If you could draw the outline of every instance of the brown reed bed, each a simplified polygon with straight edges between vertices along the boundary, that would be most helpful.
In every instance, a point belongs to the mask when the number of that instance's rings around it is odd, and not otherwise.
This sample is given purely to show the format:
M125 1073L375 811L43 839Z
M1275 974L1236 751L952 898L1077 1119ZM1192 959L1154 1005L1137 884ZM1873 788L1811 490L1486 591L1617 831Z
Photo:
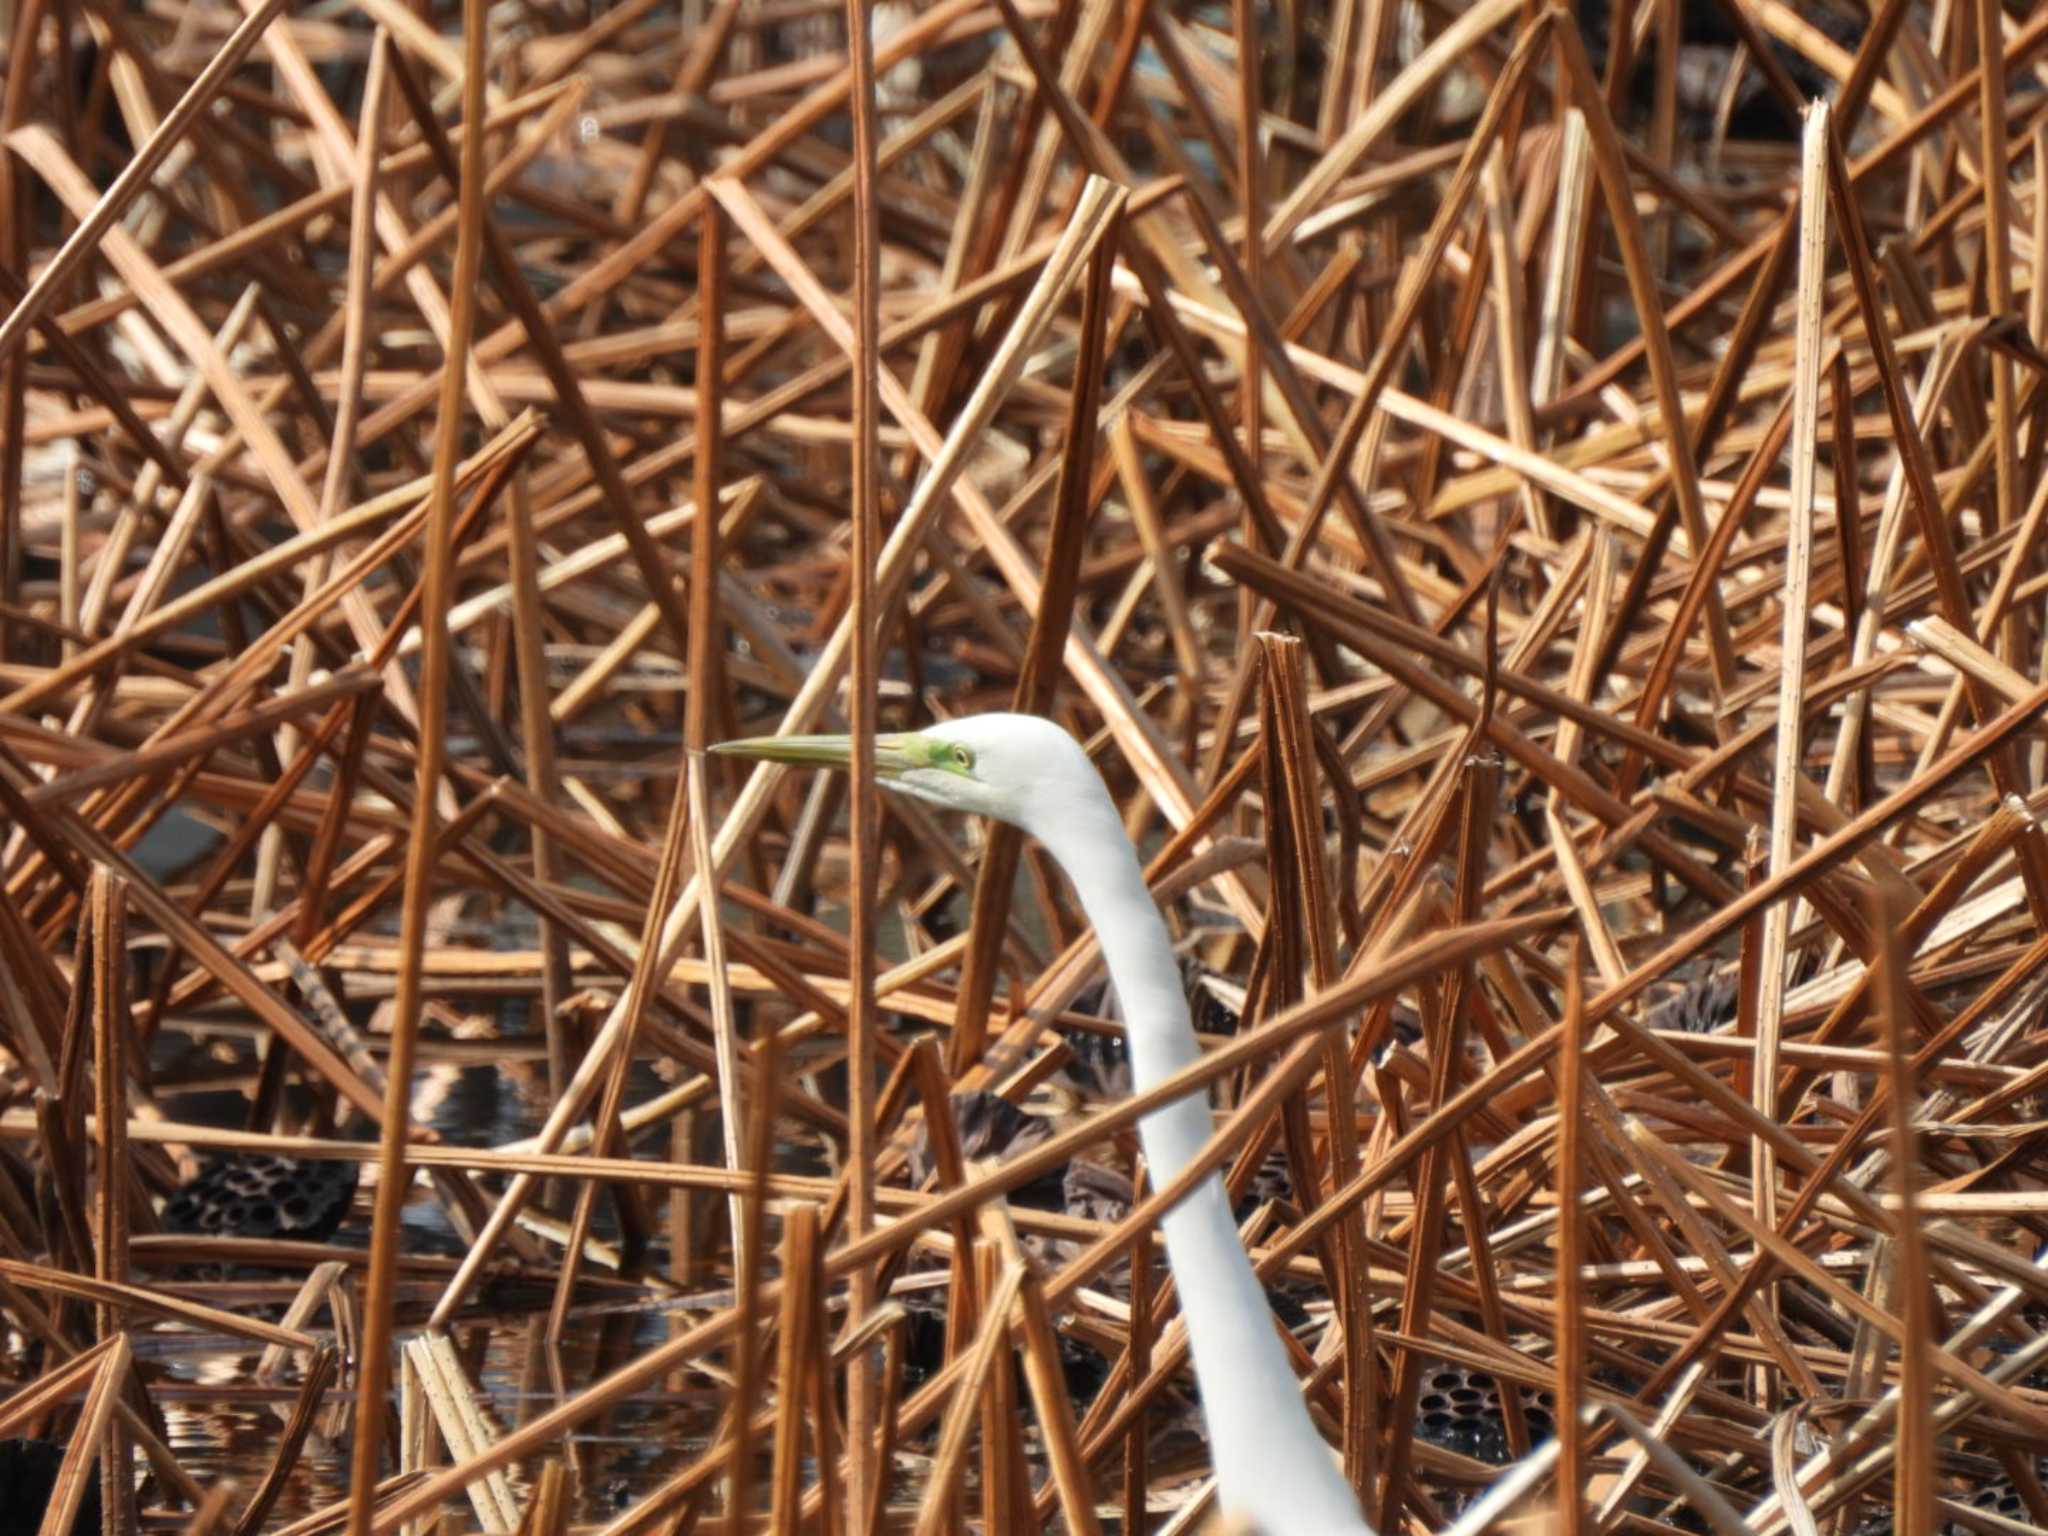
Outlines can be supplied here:
M273 1532L1195 1529L1213 1509L1159 1212L1206 1169L1224 1170L1314 1410L1378 1530L1820 1533L2048 1528L2048 1179L2045 380L2048 376L2048 17L1992 4L1388 5L706 2L434 7L10 3L0 123L0 1051L0 1432L66 1446L41 1530ZM1212 1049L1164 1090L1129 1096L1091 936L1040 849L845 782L704 756L720 738L781 730L887 731L1007 707L1055 715L1091 747L1168 914ZM339 1229L169 1231L167 1195L213 1157L328 1168ZM1134 1164L1139 1113L1199 1085L1219 1113L1199 1167L1158 1191ZM225 1465L178 1433L201 1403L264 1404L260 1444ZM458 1080L526 1096L508 1122L437 1098Z

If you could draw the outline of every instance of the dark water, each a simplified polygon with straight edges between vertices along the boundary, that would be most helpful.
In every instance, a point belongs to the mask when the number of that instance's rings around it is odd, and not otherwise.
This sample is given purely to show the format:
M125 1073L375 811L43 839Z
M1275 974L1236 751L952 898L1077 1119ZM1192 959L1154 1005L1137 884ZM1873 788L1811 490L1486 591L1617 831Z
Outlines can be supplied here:
M496 1435L556 1406L556 1379L572 1394L633 1360L704 1315L680 1308L596 1302L573 1312L553 1361L541 1336L550 1293L530 1283L510 1298L514 1306L455 1326L451 1335ZM298 1362L292 1361L271 1381L257 1379L260 1346L194 1333L151 1332L136 1337L137 1354L182 1465L204 1485L229 1477L251 1492L267 1472L298 1391ZM715 1382L685 1372L587 1422L569 1444L578 1521L603 1523L696 1458L713 1430L719 1401ZM428 1066L416 1078L415 1115L450 1142L490 1147L537 1132L548 1108L543 1064L515 1050L504 1066ZM292 1479L264 1525L274 1530L343 1496L349 1475L355 1399L353 1363L342 1385L330 1391ZM161 1273L136 1276L218 1306L275 1319L298 1277L242 1278L202 1287ZM458 1257L464 1247L423 1177L405 1207L406 1253ZM231 1087L210 1086L199 1092L161 1094L162 1108L173 1119L238 1125L247 1100ZM173 1083L196 1049L216 1066L215 1085L235 1069L222 1040L161 1041ZM415 1337L440 1283L423 1281L401 1289L399 1340ZM368 1243L368 1180L335 1244L363 1249ZM467 1500L450 1504L456 1529L480 1529ZM649 1096L662 1086L644 1070L628 1095L629 1103ZM601 1200L595 1234L602 1241L616 1236L610 1210ZM525 1500L529 1467L509 1472L516 1498ZM333 1313L323 1310L309 1331L332 1338ZM352 1270L348 1283L359 1316L361 1272ZM394 1433L399 1420L395 1393L388 1417ZM497 1181L479 1181L488 1199L497 1193Z

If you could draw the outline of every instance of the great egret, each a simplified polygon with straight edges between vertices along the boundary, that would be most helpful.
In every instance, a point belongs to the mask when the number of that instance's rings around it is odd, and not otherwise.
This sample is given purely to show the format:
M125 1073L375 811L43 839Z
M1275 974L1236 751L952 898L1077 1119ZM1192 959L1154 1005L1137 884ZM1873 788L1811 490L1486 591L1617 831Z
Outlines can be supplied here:
M1065 730L1039 717L998 713L954 720L914 733L876 738L877 781L897 793L1013 824L1042 842L1070 880L1096 933L1123 1010L1135 1090L1142 1092L1196 1060L1199 1054L1176 957L1114 803L1086 754ZM1161 1222L1190 1340L1222 1509L1270 1536L1371 1535L1336 1460L1313 1426L1262 1289L1247 1258L1220 1178L1211 1175ZM1188 1165L1214 1129L1203 1098L1191 1095L1141 1120L1141 1138L1156 1182L1163 1185ZM784 736L728 742L714 751L784 763L844 767L851 757L851 740L842 736Z

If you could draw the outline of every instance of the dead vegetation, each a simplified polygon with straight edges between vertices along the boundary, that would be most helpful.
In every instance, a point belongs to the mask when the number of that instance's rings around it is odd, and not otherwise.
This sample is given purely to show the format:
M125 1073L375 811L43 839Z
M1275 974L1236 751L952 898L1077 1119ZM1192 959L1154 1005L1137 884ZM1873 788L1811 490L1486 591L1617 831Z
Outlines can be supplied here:
M109 1532L557 1531L1187 1529L1207 1512L1172 1286L1150 1236L1164 1197L1133 1184L1134 1122L1087 933L1039 852L844 784L704 758L708 741L771 730L887 730L992 707L1051 712L1092 744L1202 989L1222 1167L1318 1415L1382 1532L1528 1516L1574 1531L2008 1531L2048 1525L2043 1167L2048 380L2048 15L1977 4L1442 4L968 0L665 5L61 5L12 0L0 121L0 1000L0 1313L7 1325L0 1432L68 1443L44 1533L97 1499ZM220 1153L368 1165L352 1224L159 1230L171 1187ZM271 1404L270 1443L225 1478L192 1474L165 1417L213 1393ZM457 1071L536 1084L521 1140L423 1096ZM663 1405L621 1509L594 1428ZM565 1347L637 1304L655 1320L621 1355ZM433 1253L399 1219L409 1190L462 1239ZM250 1185L275 1215L350 1182ZM228 1351L232 1385L164 1349L179 1338Z

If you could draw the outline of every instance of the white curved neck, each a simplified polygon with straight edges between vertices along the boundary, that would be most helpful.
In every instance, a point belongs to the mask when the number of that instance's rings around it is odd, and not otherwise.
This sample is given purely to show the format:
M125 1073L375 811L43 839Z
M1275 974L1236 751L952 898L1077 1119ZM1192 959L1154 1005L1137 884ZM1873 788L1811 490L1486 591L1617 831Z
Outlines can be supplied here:
M1304 1536L1308 1533L1370 1533L1332 1452L1315 1430L1264 1294L1243 1249L1220 1177L1211 1174L1160 1223L1188 1328L1222 1508L1250 1519L1265 1536ZM1170 938L1107 792L1096 786L1097 803L1070 805L1031 828L1066 871L1098 936L1125 1017L1134 1090L1142 1093L1200 1056ZM1187 1167L1214 1130L1205 1095L1193 1095L1143 1118L1139 1127L1155 1187L1163 1187Z

